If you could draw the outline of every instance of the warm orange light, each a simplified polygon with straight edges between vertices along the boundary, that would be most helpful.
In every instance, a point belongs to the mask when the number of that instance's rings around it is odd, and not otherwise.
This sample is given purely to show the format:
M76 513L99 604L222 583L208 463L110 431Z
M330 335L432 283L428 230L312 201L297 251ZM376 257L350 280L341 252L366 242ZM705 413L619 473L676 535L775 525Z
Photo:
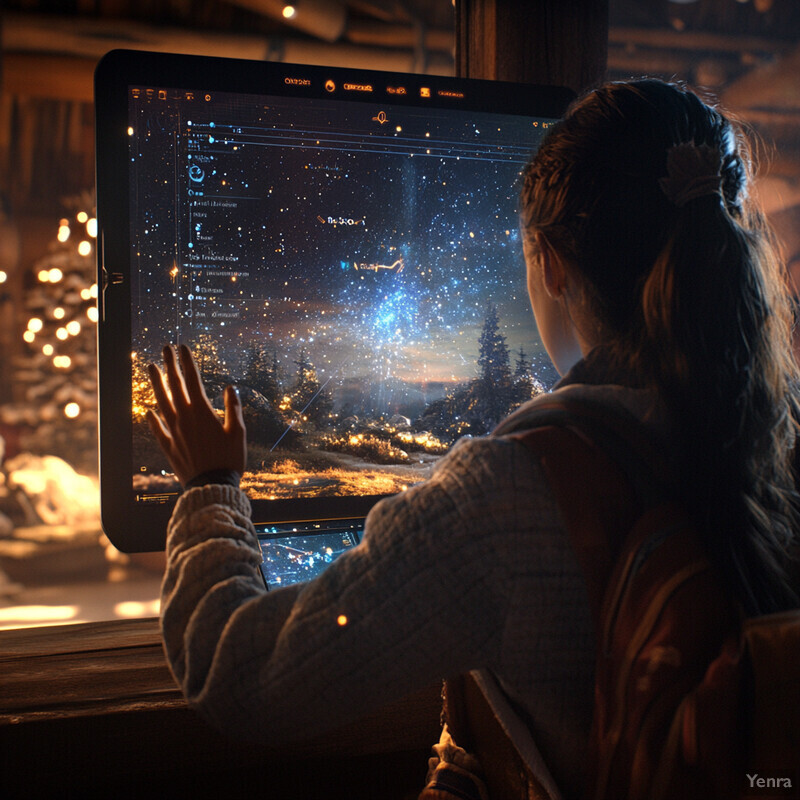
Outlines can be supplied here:
M346 615L342 614L340 614L337 618L337 624L342 627L346 626L348 623L348 619Z
M146 616L157 616L160 612L160 599L143 602L135 601L125 601L118 603L114 606L114 612L117 617L128 618L136 618Z
M78 616L79 610L77 606L18 605L0 609L0 630L28 627L34 627L79 621Z

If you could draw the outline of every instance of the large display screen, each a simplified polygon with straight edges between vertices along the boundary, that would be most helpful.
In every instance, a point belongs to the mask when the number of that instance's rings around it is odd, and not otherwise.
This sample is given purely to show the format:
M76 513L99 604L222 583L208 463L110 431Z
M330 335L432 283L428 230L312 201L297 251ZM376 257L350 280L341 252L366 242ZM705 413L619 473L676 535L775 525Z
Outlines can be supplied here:
M304 501L328 498L378 498L420 482L459 436L488 434L500 419L556 378L536 331L527 295L518 223L519 175L557 114L553 101L522 114L481 109L467 83L379 73L364 73L281 66L280 93L242 91L198 81L127 82L125 89L127 229L130 374L129 491L133 505L170 504L180 490L144 419L154 402L145 371L167 343L188 345L193 351L212 402L221 409L223 387L230 382L239 389L248 430L249 465L241 485L263 510L275 501L275 519L313 518L315 512Z

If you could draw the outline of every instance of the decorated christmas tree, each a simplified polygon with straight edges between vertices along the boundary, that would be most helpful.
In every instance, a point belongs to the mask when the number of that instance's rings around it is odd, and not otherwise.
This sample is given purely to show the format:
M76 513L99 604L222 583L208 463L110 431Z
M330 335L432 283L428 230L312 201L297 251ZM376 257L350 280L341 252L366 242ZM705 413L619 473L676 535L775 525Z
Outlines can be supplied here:
M7 424L21 429L21 446L30 453L56 455L82 470L97 471L97 395L96 350L97 298L95 247L97 226L92 199L88 194L69 202L70 214L55 225L55 237L46 256L34 264L24 303L24 352L15 365L14 377L19 395L16 402L0 408L0 417Z

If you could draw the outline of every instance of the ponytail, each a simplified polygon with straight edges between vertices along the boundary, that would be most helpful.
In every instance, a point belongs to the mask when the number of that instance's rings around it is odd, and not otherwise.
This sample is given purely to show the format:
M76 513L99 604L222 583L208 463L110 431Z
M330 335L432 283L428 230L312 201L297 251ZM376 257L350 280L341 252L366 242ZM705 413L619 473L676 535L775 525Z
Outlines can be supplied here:
M794 488L790 445L795 439L793 380L795 369L791 355L789 311L786 294L776 291L775 258L763 237L741 227L718 196L707 196L694 200L678 212L674 234L645 280L642 292L643 335L637 360L650 374L676 421L682 453L679 488L706 536L707 550L750 614L765 613L797 604L785 569L786 549L792 540Z

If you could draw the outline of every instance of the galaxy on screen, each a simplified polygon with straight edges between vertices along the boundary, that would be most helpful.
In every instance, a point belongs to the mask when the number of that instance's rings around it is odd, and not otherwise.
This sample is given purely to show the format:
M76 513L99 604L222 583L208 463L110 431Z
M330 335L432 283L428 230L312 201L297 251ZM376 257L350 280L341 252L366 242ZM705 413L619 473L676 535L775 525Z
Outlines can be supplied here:
M100 297L99 354L102 519L108 538L125 552L162 549L169 515L180 490L143 417L153 402L145 371L167 342L191 347L213 403L220 408L225 384L237 385L247 421L250 464L243 480L258 525L361 519L376 500L422 481L458 436L487 434L498 420L555 376L538 337L527 299L517 217L520 172L570 98L566 90L427 76L117 51L104 58L96 73L97 147Z

